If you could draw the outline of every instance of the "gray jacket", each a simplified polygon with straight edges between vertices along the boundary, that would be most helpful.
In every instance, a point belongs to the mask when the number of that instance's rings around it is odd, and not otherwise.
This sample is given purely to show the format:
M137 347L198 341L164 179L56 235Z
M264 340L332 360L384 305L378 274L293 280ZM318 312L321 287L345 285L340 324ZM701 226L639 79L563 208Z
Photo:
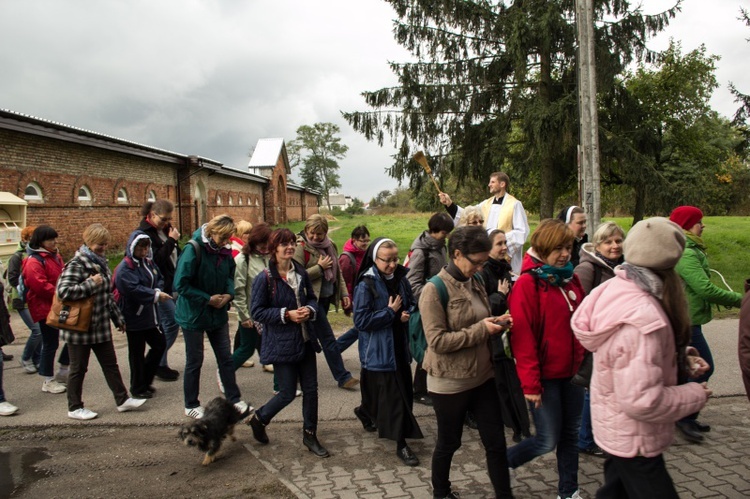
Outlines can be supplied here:
M441 269L447 265L447 250L445 245L445 241L439 241L429 235L428 231L424 231L420 236L416 238L411 246L408 266L409 270L407 276L409 282L416 300L418 301L422 290L427 280L439 273Z

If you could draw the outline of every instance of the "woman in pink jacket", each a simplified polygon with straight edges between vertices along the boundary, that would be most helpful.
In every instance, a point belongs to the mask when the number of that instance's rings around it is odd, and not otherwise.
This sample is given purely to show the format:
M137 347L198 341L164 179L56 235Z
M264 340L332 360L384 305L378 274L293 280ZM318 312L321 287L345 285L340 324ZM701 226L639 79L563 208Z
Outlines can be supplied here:
M704 406L710 393L705 383L685 382L689 378L708 370L708 366L689 345L690 339L690 322L682 283L674 268L683 253L685 238L680 227L664 218L656 217L637 223L630 231L624 243L625 264L615 270L615 277L593 290L573 316L572 327L581 344L594 354L594 370L590 388L592 419L596 443L610 455L604 463L605 483L596 494L597 498L628 497L668 499L678 497L662 456L673 440L674 423L686 415L696 412Z

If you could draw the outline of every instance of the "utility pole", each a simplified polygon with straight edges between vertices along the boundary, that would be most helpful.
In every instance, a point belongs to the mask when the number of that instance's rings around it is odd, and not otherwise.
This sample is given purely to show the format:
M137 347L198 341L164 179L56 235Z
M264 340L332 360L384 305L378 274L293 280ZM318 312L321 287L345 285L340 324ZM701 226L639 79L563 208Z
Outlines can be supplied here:
M578 39L578 93L579 115L579 134L580 138L578 155L579 163L579 184L581 203L587 214L588 220L587 233L591 236L601 221L600 202L600 180L597 102L596 95L596 83L593 6L593 0L576 0L576 20Z

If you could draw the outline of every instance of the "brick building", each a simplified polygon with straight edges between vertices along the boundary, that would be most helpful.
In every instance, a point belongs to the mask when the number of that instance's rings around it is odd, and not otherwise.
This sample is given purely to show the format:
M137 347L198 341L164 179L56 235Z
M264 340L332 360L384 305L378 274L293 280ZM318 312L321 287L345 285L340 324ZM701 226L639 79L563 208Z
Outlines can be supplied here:
M272 225L300 220L318 211L319 193L286 182L290 169L283 139L261 139L255 151L262 152L251 169L254 173L231 168L211 159L169 151L0 109L0 191L5 191L27 200L27 225L50 224L60 233L59 244L66 259L80 245L83 229L91 223L102 222L113 235L112 247L121 247L140 220L140 207L147 200L166 197L175 204L174 224L182 234L192 233L198 226L217 214L226 213L237 220L244 219L254 223L265 220Z

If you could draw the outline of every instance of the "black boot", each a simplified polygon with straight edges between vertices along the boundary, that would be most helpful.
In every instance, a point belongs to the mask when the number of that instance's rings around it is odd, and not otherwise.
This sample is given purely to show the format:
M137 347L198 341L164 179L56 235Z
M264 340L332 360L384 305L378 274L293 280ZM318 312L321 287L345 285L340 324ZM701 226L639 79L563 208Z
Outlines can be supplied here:
M359 420L362 424L365 431L369 432L373 432L377 430L377 428L369 417L362 411L361 407L354 407L354 414Z
M317 438L315 433L307 430L303 430L303 444L307 447L309 451L313 452L317 457L325 458L330 456L329 452L321 445Z
M252 429L253 435L255 439L259 442L263 444L269 443L269 439L265 430L266 425L261 422L258 417L256 412L248 421L247 423Z

